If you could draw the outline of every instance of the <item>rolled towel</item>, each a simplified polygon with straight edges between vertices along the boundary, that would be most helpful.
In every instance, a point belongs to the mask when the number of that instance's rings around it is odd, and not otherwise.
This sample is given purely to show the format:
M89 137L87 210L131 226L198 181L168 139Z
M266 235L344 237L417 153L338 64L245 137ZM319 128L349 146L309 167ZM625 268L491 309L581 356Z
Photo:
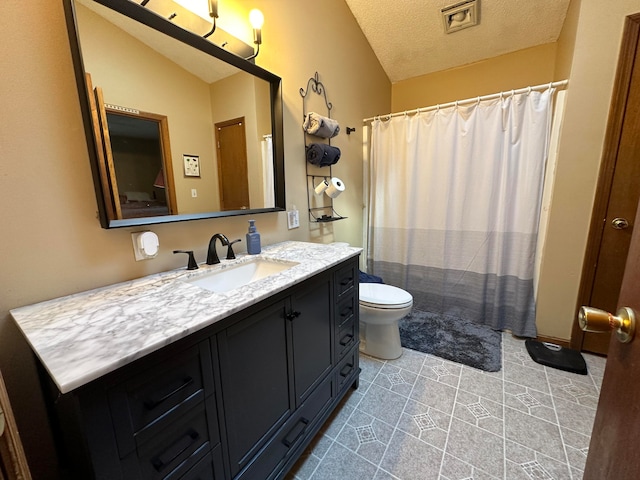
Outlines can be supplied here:
M341 153L339 148L326 144L312 143L306 147L306 158L309 163L322 167L335 164L340 158Z
M331 138L335 136L339 133L340 129L338 122L332 119L325 117L313 112L311 112L307 114L306 113L303 124L303 129L309 134L324 138Z

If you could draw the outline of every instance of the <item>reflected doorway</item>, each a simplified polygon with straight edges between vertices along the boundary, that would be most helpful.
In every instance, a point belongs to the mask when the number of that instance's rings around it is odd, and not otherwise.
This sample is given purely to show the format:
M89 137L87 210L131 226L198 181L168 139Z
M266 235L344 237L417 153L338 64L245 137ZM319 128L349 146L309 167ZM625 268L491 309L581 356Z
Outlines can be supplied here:
M215 124L215 131L217 150L218 175L221 211L250 209L246 139L244 116Z
M168 149L168 128L166 116L139 112L134 115L107 107L106 112L113 166L116 180L120 218L133 218L175 214L175 200L172 196L169 187L172 183L171 153Z

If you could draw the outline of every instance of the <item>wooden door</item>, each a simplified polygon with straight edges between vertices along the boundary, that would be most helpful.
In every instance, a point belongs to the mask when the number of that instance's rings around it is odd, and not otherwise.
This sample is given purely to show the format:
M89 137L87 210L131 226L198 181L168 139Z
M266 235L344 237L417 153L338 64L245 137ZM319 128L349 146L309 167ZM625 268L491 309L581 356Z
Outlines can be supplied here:
M217 147L218 171L221 211L246 209L250 207L247 160L246 137L243 117L215 124L215 130Z
M640 100L640 13L627 18L614 89L605 146L605 151L597 191L582 279L579 301L581 305L588 305L608 311L615 311L620 291L623 271L633 229L633 221L640 196ZM583 333L575 324L570 345L574 348L605 355L609 345L609 334Z
M0 372L0 480L31 480L31 476L24 451L8 397L2 374Z
M612 334L606 366L583 479L588 480L634 480L640 477L640 456L637 451L640 440L640 356L640 335L636 333L635 338L626 344L621 343ZM631 307L640 318L640 229L634 229L631 239L629 252L623 278L618 306ZM640 208L634 220L640 222Z

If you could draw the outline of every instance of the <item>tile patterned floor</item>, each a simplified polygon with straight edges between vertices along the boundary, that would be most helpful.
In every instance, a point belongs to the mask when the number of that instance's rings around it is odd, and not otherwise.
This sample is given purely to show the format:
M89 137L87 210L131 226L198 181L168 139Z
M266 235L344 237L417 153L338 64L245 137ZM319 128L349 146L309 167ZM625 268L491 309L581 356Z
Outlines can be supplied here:
M524 341L503 333L501 372L489 373L407 349L398 360L382 361L361 354L361 377L359 390L353 390L323 428L288 476L287 480L531 480L581 480L606 359L584 354L589 370L587 377L542 366L532 361L525 348Z

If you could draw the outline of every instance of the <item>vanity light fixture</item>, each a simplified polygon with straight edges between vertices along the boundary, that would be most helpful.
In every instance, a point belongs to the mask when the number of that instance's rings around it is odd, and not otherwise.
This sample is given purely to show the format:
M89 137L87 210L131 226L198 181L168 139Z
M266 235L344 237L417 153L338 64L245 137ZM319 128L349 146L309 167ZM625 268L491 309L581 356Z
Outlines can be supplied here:
M218 0L208 0L209 11L209 15L213 20L213 25L211 31L210 31L204 35L203 34L203 38L207 38L216 31L216 20L218 17Z
M264 17L261 11L257 9L252 9L249 14L249 19L253 29L254 40L254 44L256 44L257 48L254 54L246 58L246 60L250 60L255 58L259 53L260 46L262 42L261 35L261 31L264 21Z

